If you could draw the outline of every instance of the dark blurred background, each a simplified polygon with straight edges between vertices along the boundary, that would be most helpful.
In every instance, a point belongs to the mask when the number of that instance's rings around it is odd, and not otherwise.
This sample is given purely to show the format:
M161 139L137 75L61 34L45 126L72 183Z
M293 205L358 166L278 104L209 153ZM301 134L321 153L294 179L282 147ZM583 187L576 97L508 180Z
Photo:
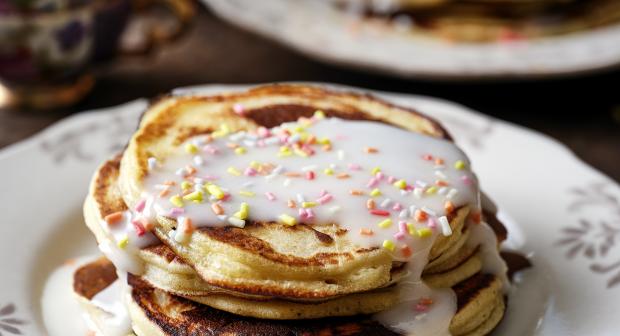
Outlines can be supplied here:
M124 56L97 69L97 81L93 90L84 100L75 106L49 111L29 111L12 108L0 108L0 148L27 137L62 118L81 111L114 105L141 97L153 97L180 86L215 83L256 83L278 81L317 81L338 83L380 90L436 96L457 102L489 115L540 131L564 143L581 158L616 180L620 182L620 70L570 77L503 82L436 82L395 79L379 75L344 69L317 62L266 39L242 30L219 19L204 8L200 8L195 19L185 34L165 48L140 56Z

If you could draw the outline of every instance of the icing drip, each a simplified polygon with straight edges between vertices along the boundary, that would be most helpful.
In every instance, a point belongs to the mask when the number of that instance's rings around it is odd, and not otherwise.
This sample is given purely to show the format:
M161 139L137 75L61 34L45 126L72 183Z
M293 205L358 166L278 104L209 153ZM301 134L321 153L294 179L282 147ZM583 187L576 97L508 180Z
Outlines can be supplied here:
M129 314L124 304L124 298L125 294L129 289L125 279L120 278L97 294L91 299L92 304L107 313L106 317L101 330L100 331L103 335L110 336L125 336L131 333L132 329Z

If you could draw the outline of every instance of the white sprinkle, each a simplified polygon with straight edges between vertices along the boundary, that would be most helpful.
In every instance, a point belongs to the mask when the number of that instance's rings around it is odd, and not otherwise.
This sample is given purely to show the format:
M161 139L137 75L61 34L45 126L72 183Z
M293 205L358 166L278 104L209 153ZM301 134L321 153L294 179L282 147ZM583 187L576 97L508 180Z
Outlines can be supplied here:
M204 159L200 156L194 156L193 159L194 164L198 166L202 166L204 163Z
M229 140L236 142L244 138L246 134L244 131L243 131L236 133L229 136Z
M279 139L276 137L272 137L274 136L267 138L264 141L265 144L268 145L275 145L279 143Z
M174 240L179 243L183 244L187 243L190 237L189 235L184 232L184 230L178 229L174 237Z
M443 195L444 195L448 192L448 188L446 187L441 187L440 189L439 187L438 194Z
M210 197L209 195L209 200L212 201L217 201L218 200L217 197L216 197L212 195Z
M404 219L408 218L409 216L409 211L406 209L402 210L399 214L399 218Z
M194 139L193 138L192 142L195 146L200 147L201 147L206 144L206 140L205 137L198 137Z
M410 205L409 210L409 214L410 216L414 216L415 212L417 209L418 208L414 205Z
M276 176L277 178L277 175L272 173L272 174L267 175L266 174L265 179L269 181L275 178Z
M156 158L152 157L149 157L147 161L149 170L152 170L156 168L158 163Z
M339 211L342 208L339 206L333 206L328 209L330 213L334 213Z
M197 184L204 184L204 179L197 177L196 176L193 180L194 183Z
M283 182L283 186L286 187L287 187L291 184L291 180L290 178L286 178Z
M336 164L332 163L330 165L329 163L329 168L333 169L334 170L338 168L338 166Z
M345 156L345 154L343 150L338 150L337 152L337 156L338 160L344 160Z
M216 217L222 221L226 221L228 217L225 215L219 215Z
M277 175L282 173L283 171L284 173L284 167L281 165L276 166L272 171L271 174L273 174Z
M300 134L297 133L289 137L288 142L289 144L293 144L298 142L299 141L301 137Z
M442 234L445 236L450 236L452 235L452 231L450 225L450 224L446 216L443 216L439 217L439 222L442 230Z
M251 148L256 147L256 142L252 140L244 140L244 142L243 142L246 147L250 147Z
M246 188L249 188L254 186L256 184L252 181L247 181L249 182L245 182L242 186Z
M447 179L447 176L440 170L436 170L435 173L436 176L442 179Z
M298 202L298 203L302 203L306 201L305 200L303 196L304 195L302 195L298 193L297 195L296 193L296 198Z
M183 168L180 168L176 170L175 174L179 176L185 177L187 175L187 171Z
M425 206L424 206L420 209L423 211L432 216L436 216L436 212L429 208Z
M458 190L453 188L447 193L446 198L450 200L452 199L458 194Z
M307 165L309 166L305 166L300 169L305 172L310 171L316 170L319 167L316 165Z
M417 199L421 199L423 194L423 190L420 188L415 188L413 191L414 197Z
M390 198L387 198L380 203L380 207L385 208L389 207L391 203L392 202Z
M204 191L204 185L202 184L196 183L194 186L194 190L197 191Z
M415 183L415 185L421 188L425 188L428 184L427 183L423 181L417 180Z
M245 226L245 220L242 220L233 216L232 216L228 218L228 221L231 225L242 228Z

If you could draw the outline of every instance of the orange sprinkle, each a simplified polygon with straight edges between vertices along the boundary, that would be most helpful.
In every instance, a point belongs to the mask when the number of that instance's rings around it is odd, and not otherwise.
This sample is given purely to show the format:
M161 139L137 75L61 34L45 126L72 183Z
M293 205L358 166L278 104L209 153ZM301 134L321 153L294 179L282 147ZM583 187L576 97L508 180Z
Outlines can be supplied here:
M414 217L416 220L416 221L420 222L425 221L428 217L427 213L419 209L418 208L415 212Z
M443 180L438 180L434 183L438 186L447 186L450 184L447 181Z
M365 147L364 150L365 152L370 154L371 153L377 153L378 151L378 149L373 147Z
M188 174L188 175L192 175L196 173L196 169L192 166L188 165L186 168L186 170Z
M177 184L175 183L177 182L173 181L167 180L169 181L166 181L162 184L165 185L170 186L174 186Z
M211 207L213 211L216 215L222 215L224 214L224 210L221 206L221 205L217 203L213 203L212 205L211 203Z
M436 165L440 165L444 164L444 160L440 158L436 158L435 161L435 163Z
M235 143L227 143L226 145L228 148L235 149L238 147L239 147L239 145Z
M297 172L287 172L283 174L286 176L289 177L301 177L301 174Z
M472 221L477 224L481 223L482 217L480 212L474 212L470 214Z
M372 199L368 199L366 203L366 208L370 210L375 209L376 205L375 206L375 201Z
M406 245L403 245L401 248L401 252L403 256L404 257L406 258L411 256L412 255L412 251L410 247Z
M170 191L170 188L168 188L161 190L161 191L158 196L160 197L164 197L168 195Z
M194 231L194 227L191 219L190 218L186 218L185 220L185 224L184 233L188 233L188 234L193 232Z
M306 141L309 144L315 144L316 142L316 136L314 135L309 135Z
M294 200L288 200L287 205L290 208L296 208L296 204Z
M427 306L431 305L435 302L430 298L422 298L419 300L419 304Z
M373 231L370 229L366 228L362 228L360 229L360 233L361 235L365 235L369 236L373 235Z
M336 177L339 179L346 179L350 177L351 176L347 173L339 173Z
M364 194L365 193L361 190L357 189L353 189L349 191L350 194L355 196L359 196Z
M143 224L144 227L147 232L151 232L154 228L154 224L150 222L145 220Z
M104 219L108 225L112 225L116 224L121 221L123 217L123 213L121 212L116 212L114 213L106 215Z
M446 201L444 205L444 208L447 214L452 214L450 213L454 212L455 208L454 204L450 201Z
M332 145L330 144L327 144L323 145L322 149L325 151L331 151L332 147Z

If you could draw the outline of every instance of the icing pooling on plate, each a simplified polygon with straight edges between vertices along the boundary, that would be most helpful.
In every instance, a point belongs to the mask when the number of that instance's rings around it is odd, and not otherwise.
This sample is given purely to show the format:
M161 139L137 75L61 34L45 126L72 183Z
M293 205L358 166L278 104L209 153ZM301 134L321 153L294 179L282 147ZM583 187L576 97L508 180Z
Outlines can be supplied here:
M149 158L149 171L143 186L143 200L137 204L132 214L125 213L111 221L114 245L109 249L115 251L136 250L153 238L146 227L160 216L177 219L178 226L169 235L180 244L186 243L197 226L244 226L248 220L279 222L283 225L336 223L348 231L347 237L360 247L382 247L398 261L407 261L408 276L400 282L403 302L392 309L377 315L377 319L390 328L418 335L448 334L450 321L456 310L456 300L453 291L430 289L421 280L421 273L427 261L430 248L438 235L452 235L447 216L462 206L470 206L473 221L479 221L480 211L477 179L470 169L467 157L451 142L411 132L376 122L325 119L320 113L313 118L285 124L270 130L262 128L255 132L230 133L225 125L214 133L189 139L164 161ZM485 244L494 248L494 241Z

